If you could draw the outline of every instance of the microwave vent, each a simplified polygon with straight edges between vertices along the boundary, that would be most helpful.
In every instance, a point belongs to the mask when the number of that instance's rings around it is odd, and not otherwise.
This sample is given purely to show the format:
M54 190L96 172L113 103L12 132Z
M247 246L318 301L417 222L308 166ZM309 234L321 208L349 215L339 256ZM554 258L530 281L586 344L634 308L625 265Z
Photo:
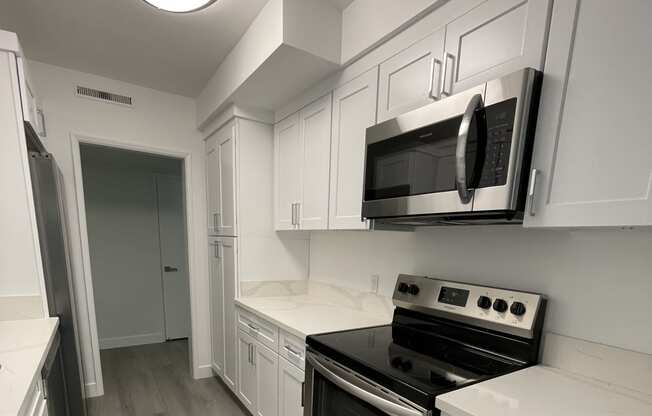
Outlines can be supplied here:
M122 95L110 92L100 90L82 86L76 86L76 95L85 98L89 98L98 101L116 104L131 107L133 106L133 98L129 96Z

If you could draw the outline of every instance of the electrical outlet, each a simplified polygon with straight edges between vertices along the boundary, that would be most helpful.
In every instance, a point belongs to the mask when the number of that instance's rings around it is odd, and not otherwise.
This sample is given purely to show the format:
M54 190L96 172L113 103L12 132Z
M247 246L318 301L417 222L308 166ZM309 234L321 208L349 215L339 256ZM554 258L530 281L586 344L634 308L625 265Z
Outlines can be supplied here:
M370 285L371 293L375 293L377 294L379 290L379 285L380 275L376 274L372 274L370 280Z

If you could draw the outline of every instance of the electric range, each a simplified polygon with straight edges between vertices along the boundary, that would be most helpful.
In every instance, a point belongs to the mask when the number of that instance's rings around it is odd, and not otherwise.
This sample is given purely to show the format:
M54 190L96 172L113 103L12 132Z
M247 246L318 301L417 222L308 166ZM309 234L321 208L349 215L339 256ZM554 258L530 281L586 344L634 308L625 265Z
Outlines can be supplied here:
M379 415L400 416L439 415L435 405L436 396L475 383L525 368L538 362L541 334L546 305L546 298L539 294L469 284L417 276L399 275L393 297L395 308L392 324L388 325L309 336L307 353L304 416L356 416Z

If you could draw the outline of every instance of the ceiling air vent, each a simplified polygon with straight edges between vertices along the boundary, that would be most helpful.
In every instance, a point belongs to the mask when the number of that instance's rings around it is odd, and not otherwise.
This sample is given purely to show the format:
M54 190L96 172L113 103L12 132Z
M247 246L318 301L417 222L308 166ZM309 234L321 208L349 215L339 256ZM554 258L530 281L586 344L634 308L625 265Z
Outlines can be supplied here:
M81 86L77 86L76 91L77 95L81 97L93 99L99 101L112 103L131 107L133 105L133 101L132 97L122 95L113 93L90 88Z

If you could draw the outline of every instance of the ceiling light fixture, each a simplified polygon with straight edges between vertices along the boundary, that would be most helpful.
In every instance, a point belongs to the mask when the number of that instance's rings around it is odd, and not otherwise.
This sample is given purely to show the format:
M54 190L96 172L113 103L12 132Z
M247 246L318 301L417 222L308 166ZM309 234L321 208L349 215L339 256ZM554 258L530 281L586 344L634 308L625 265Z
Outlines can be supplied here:
M185 13L197 11L207 7L217 0L143 0L148 4L160 10L176 13Z

